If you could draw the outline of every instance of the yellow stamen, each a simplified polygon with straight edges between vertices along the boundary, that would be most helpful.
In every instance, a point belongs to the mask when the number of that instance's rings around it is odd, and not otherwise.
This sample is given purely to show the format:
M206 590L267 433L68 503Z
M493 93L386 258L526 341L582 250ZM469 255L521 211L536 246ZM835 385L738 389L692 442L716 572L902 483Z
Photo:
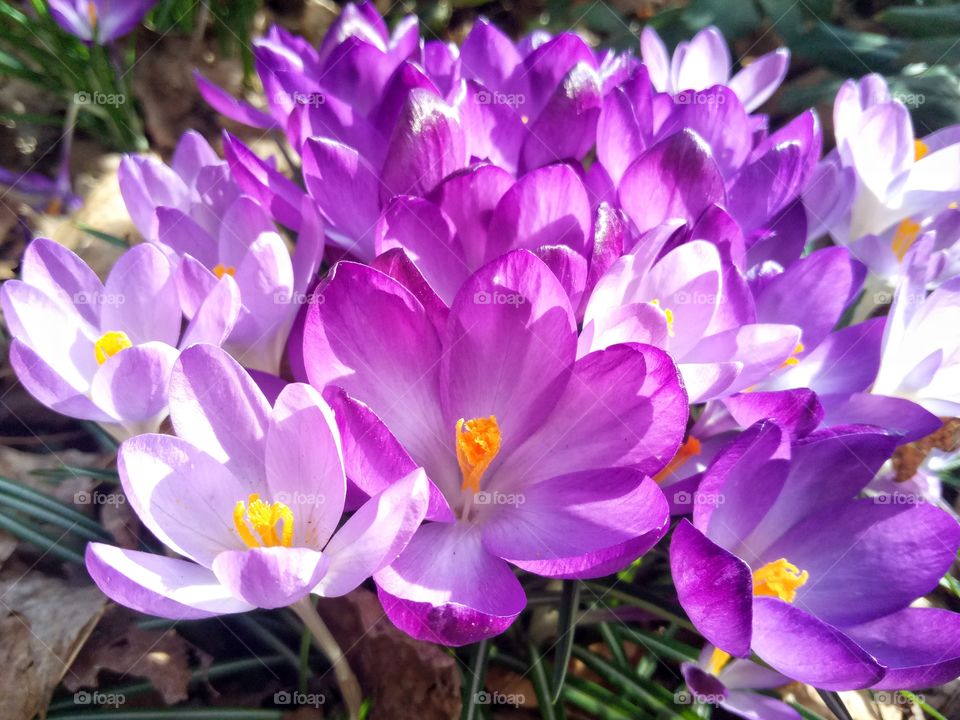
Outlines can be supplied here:
M725 666L731 659L731 655L718 648L714 648L708 664L709 672L715 676L719 674Z
M475 493L480 491L480 479L499 452L501 445L501 432L495 416L481 417L466 421L462 418L458 421L456 429L456 452L463 479L462 489L470 488Z
M753 573L753 595L758 596L766 596L775 597L786 602L791 603L795 600L798 589L807 583L809 577L809 573L800 569L782 557L781 559L768 563ZM717 675L731 659L730 655L719 648L715 648L712 653L708 662L708 668L711 674Z
M793 351L792 352L792 356L788 358L782 363L781 367L793 367L799 363L799 359L794 356L801 354L805 349L803 343L798 342Z
M126 333L122 331L108 331L102 335L100 339L95 343L95 357L98 365L103 365L107 360L123 350L132 347L132 343Z
M923 141L919 140L915 140L914 144L915 162L920 160L929 154L929 148Z
M98 20L98 14L96 5L93 0L87 0L87 8L88 16L90 23L90 27L96 27Z
M753 589L754 595L776 597L791 604L796 596L797 590L809 580L809 573L801 570L796 566L782 558L765 565L753 573Z
M892 249L897 257L898 261L902 261L908 251L920 234L921 228L921 224L909 218L901 222L895 232L891 245Z
M697 438L691 435L678 450L673 459L653 478L658 484L670 476L692 458L699 455L701 451L701 443Z
M222 264L217 264L213 269L214 274L216 275L218 279L222 278L225 275L235 276L236 271L235 267L231 266L226 266Z
M663 312L667 323L668 330L668 334L671 338L675 336L674 329L674 314L671 309L660 307L660 301L658 298L653 300L649 303L655 306Z
M236 503L233 512L233 518L236 529L242 540L249 548L268 547L291 547L293 537L294 519L292 511L288 506L280 502L268 504L261 500L258 494L254 493L247 498L248 506L241 500ZM282 532L278 538L276 527L278 523L282 523Z

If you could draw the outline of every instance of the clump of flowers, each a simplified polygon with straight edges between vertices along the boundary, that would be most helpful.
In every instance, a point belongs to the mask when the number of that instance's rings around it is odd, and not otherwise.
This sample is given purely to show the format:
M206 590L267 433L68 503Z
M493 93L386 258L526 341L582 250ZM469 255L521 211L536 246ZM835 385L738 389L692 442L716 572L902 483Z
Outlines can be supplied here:
M478 21L460 47L420 38L415 17L389 30L371 4L347 5L319 48L276 27L255 43L256 67L266 94L262 108L239 101L197 75L203 97L232 120L276 133L295 166L288 174L232 133L222 136L223 159L199 134L187 132L170 162L127 156L119 174L124 200L145 242L125 252L104 284L74 255L50 240L36 239L22 260L21 277L0 291L16 375L39 401L65 414L106 424L125 438L117 461L124 489L144 524L181 559L91 544L86 566L102 590L122 604L163 617L188 618L294 605L340 668L346 663L309 610L309 597L343 595L370 579L391 622L416 639L453 646L486 640L511 628L527 607L527 582L592 580L632 568L669 533L670 574L680 604L708 645L701 658L682 667L690 691L745 717L797 717L792 708L760 692L797 680L823 690L919 688L960 676L960 614L914 603L935 589L960 548L958 520L917 491L908 505L889 503L891 455L960 414L960 265L956 264L960 186L957 127L916 140L909 114L877 75L842 85L835 106L835 149L823 157L824 133L813 109L774 129L758 110L786 76L789 54L772 52L732 76L729 52L720 32L709 27L670 55L654 31L643 32L641 54L597 52L574 33L511 40L485 20ZM355 680L343 671L344 694L356 714ZM169 415L172 434L154 434Z

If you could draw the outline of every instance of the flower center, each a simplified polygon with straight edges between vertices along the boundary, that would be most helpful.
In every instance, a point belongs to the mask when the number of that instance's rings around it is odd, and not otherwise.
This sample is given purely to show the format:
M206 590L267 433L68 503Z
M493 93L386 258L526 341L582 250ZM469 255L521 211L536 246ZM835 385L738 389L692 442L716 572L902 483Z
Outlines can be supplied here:
M755 596L773 596L790 603L794 601L798 589L804 585L809 579L809 573L800 569L782 558L765 565L753 573L753 591Z
M795 366L799 363L799 359L795 356L805 351L805 347L802 342L798 342L791 354L791 357L787 358L782 364L781 367L791 367Z
M268 547L291 547L293 535L294 519L292 510L284 503L278 502L268 504L261 500L258 494L254 493L248 496L249 507L242 500L238 501L233 510L233 520L240 537L249 548ZM277 535L277 523L282 523L281 534Z
M674 326L674 314L671 309L661 307L660 300L656 298L649 302L652 305L658 308L663 314L666 320L669 337L675 337Z
M897 258L901 262L920 234L921 228L921 224L909 218L902 221L898 226L895 232L891 243L891 247Z
M87 12L91 27L96 27L98 20L98 14L96 5L93 0L87 0Z
M697 438L691 435L678 450L673 459L653 478L657 483L661 483L690 460L690 459L699 455L701 451L701 443Z
M793 603L799 588L806 584L809 578L809 573L801 570L784 558L780 558L763 566L753 573L753 596L769 596L776 597L788 603ZM714 675L718 674L732 657L720 648L715 648L708 663L710 672Z
M466 421L462 418L457 422L456 433L456 452L463 479L462 489L470 488L474 493L479 492L481 477L499 452L501 445L501 432L495 416L481 417Z
M133 345L126 333L122 331L108 331L102 335L100 339L96 341L94 348L95 356L98 365L103 365L107 360L123 350L127 349L133 346Z
M217 264L213 269L214 274L220 279L225 275L235 276L236 271L235 267L231 266L226 266L222 264Z

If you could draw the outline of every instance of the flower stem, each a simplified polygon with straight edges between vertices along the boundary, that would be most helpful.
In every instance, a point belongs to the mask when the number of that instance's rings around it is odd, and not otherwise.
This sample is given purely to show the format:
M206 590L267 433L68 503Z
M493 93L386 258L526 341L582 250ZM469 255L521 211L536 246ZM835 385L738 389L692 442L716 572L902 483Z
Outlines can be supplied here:
M317 612L310 595L290 606L313 636L314 645L327 656L332 666L351 720L359 720L363 697L360 685L339 645Z

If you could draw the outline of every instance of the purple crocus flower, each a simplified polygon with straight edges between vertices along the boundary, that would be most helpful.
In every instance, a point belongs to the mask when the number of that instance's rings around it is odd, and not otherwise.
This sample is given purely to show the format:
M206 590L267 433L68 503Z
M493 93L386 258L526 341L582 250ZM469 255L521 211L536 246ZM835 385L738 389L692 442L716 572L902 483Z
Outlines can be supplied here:
M98 44L107 44L126 34L142 21L147 12L156 4L158 0L49 0L48 7L53 18L64 30L87 42L94 42Z
M82 200L72 192L69 173L61 169L56 178L52 179L39 173L17 173L0 167L0 187L7 188L0 196L0 200L9 193L23 198L28 205L36 210L54 215L70 213L82 207Z
M942 683L960 673L960 652L955 645L960 615L943 609L910 607L915 600L934 589L955 558L960 541L960 526L948 513L927 504L896 505L868 498L856 500L894 448L897 440L873 428L851 426L820 431L791 443L788 435L773 423L761 421L747 430L718 455L702 478L691 521L682 520L674 532L670 550L672 572L680 602L699 631L725 654L744 658L752 651L775 670L788 677L828 690L918 688Z
M684 662L680 668L692 698L700 703L718 705L736 716L752 720L800 720L801 714L779 699L755 691L770 690L790 684L791 679L748 659L730 659L728 655L708 643L703 649L696 663Z
M790 53L785 47L757 58L731 78L731 58L726 40L716 27L703 28L688 42L680 42L671 57L665 45L654 28L648 25L642 31L640 45L643 60L649 71L651 80L658 92L674 94L687 90L703 90L716 85L725 85L734 91L749 112L758 108L777 90L788 72Z
M643 233L675 218L693 226L714 206L721 206L740 228L744 257L734 259L743 271L770 259L784 265L799 257L804 247L808 225L798 198L814 172L823 144L818 120L812 111L805 112L772 134L757 127L731 90L720 85L701 91L686 91L676 98L655 94L643 66L605 97L597 129L597 162L592 165L585 179L594 196L624 210L636 232Z
M363 493L371 494L420 465L439 490L430 517L398 560L375 575L384 609L396 625L416 638L459 646L497 634L510 625L525 606L525 594L510 565L550 578L598 577L623 568L657 542L667 528L668 510L662 494L650 478L673 457L682 437L688 412L686 397L674 363L658 348L626 343L576 359L576 324L568 296L550 269L531 253L518 249L491 262L466 279L449 309L415 276L402 274L402 263L383 266L400 280L369 267L347 262L338 263L308 314L304 342L306 368L312 384L332 394L349 459L348 476Z
M574 307L578 307L587 279L588 262L594 243L588 194L575 170L561 164L536 169L516 181L505 170L493 165L479 164L448 177L424 198L409 196L393 197L376 225L375 251L377 255L399 248L409 256L441 299L449 305L460 287L473 272L502 254L517 249L529 249L547 263L564 285Z
M11 335L10 360L20 382L39 402L65 415L101 423L118 437L156 430L166 414L169 376L180 349L198 342L219 344L230 334L240 309L239 292L231 277L214 285L199 301L190 323L181 334L182 314L172 265L163 253L147 243L133 247L118 259L104 284L77 255L53 241L39 237L28 246L21 263L21 280L9 280L0 289L0 303Z
M190 619L290 605L312 593L328 597L345 595L398 555L420 523L427 507L428 483L422 471L414 471L365 503L340 529L346 489L340 438L330 409L316 391L304 384L288 384L271 408L249 375L228 354L214 347L199 344L184 352L174 368L171 384L171 419L178 436L147 434L123 442L118 455L118 467L125 494L143 524L180 558L91 543L86 550L87 568L98 587L113 600L144 613L175 619Z

